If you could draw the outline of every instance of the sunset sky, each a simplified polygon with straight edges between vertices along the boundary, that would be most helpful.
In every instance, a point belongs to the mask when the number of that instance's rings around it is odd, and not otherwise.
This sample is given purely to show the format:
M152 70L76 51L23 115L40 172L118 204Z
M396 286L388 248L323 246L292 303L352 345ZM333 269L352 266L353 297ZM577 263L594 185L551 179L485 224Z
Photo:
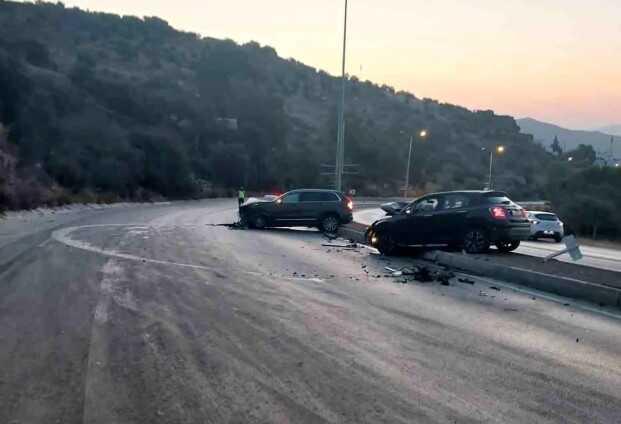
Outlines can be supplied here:
M591 128L621 122L621 0L384 0L350 0L348 72L361 78L407 90L420 97L428 97L477 109L490 109L517 117L528 116L573 128ZM160 16L176 28L218 38L230 38L242 43L252 40L273 46L282 57L293 57L307 64L335 74L339 73L343 8L343 0L67 0L64 4L88 9L143 16Z

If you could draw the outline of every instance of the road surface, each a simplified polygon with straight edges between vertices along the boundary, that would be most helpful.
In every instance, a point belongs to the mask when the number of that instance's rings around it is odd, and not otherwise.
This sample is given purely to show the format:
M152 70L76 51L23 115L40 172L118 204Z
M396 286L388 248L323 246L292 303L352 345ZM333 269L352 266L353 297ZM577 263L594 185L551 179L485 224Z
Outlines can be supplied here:
M453 281L449 287L434 283L399 284L394 278L382 277L384 265L401 266L408 258L386 259L365 248L351 251L320 246L325 241L316 230L235 230L213 225L232 221L234 203L228 199L12 219L0 223L0 423L432 423L619 423L621 414L621 320L612 313L548 300L479 278L473 285Z
M621 251L618 250L586 246L581 246L581 250L584 256L577 264L613 271L621 272ZM516 252L521 254L538 257L545 257L552 253L564 249L565 245L552 242L541 241L535 242L523 242ZM366 225L370 225L375 221L385 216L385 212L377 208L358 209L354 214L354 220ZM558 256L556 260L567 262L573 262L569 255Z

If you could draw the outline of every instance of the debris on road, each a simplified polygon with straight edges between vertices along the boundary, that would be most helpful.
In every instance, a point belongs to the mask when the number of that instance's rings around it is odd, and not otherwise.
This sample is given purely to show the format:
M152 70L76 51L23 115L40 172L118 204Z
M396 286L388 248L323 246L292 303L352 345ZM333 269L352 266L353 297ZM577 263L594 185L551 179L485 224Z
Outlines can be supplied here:
M458 282L466 284L474 285L475 283L475 281L467 278L460 278L459 277Z
M231 229L246 229L248 228L245 224L240 221L233 223L229 223L215 224L211 223L205 224L206 226L215 227L225 227Z
M399 277L403 276L403 272L401 270L397 270L387 266L386 265L385 270L389 272L392 277Z
M450 271L438 271L435 276L435 279L445 286L449 286L450 284L450 280L455 277L454 273Z
M500 291L501 291L501 289L495 286L491 286L489 287L491 290Z
M414 277L417 281L422 282L430 282L434 280L429 268L425 267L420 267L414 275Z
M325 243L321 245L324 247L330 247L342 249L358 249L359 247L357 243L341 244Z

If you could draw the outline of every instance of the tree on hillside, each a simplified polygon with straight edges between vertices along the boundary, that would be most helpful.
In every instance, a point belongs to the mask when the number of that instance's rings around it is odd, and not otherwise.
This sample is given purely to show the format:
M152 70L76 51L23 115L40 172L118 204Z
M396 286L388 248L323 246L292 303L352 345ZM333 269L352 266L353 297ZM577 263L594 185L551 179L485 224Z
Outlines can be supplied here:
M572 158L573 162L588 166L593 165L597 159L597 155L592 145L588 145L580 144L577 148L573 150L566 153L567 158Z
M563 150L560 144L559 140L557 136L555 136L553 142L551 146L552 151L558 156L560 157L563 153Z

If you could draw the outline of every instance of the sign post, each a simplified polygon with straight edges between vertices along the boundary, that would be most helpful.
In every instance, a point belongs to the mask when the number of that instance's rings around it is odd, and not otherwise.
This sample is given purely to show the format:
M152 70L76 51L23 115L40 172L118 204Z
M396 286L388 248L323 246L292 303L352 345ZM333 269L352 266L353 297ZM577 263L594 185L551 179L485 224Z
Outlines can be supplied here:
M569 235L571 236L566 236L563 240L566 246L566 248L558 252L553 253L549 255L544 258L544 262L548 262L549 260L557 257L564 254L569 253L573 261L577 261L582 259L583 257L582 253L576 239L573 235Z

